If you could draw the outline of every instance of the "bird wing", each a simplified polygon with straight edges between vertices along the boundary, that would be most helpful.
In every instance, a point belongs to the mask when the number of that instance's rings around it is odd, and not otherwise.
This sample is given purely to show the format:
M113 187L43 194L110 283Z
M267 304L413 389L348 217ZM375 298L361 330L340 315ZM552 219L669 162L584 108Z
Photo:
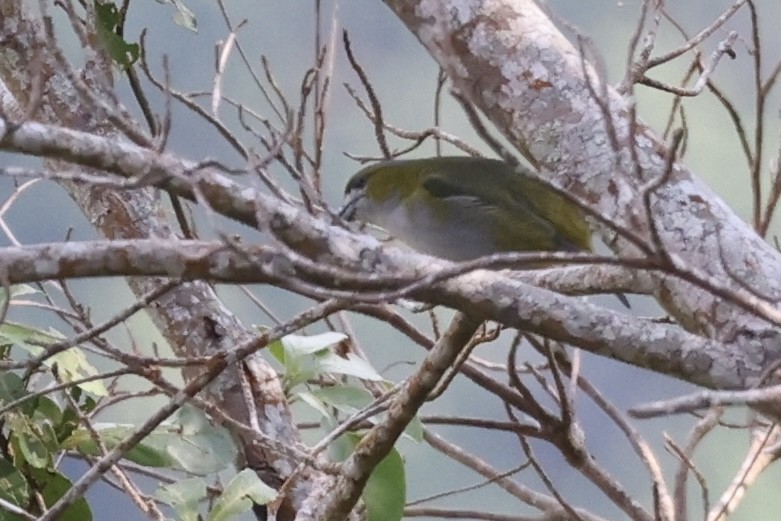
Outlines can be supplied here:
M539 208L523 195L522 190L512 190L493 195L490 200L486 189L493 180L486 178L485 183L465 183L461 175L439 175L435 173L428 176L421 185L429 195L446 203L455 212L479 210L494 215L496 228L495 235L504 239L506 244L498 244L501 250L510 251L523 249L540 251L549 250L580 250L580 248L558 231L554 223L538 213ZM471 172L467 174L480 176L480 172ZM518 245L534 246L520 249ZM512 180L522 182L524 178Z
M464 184L459 182L460 178L452 176L432 174L423 181L422 185L427 194L435 198L464 207L491 207L492 205L483 198L480 193L475 193L474 189L468 189Z
M576 251L591 251L591 234L583 212L573 202L569 201L542 180L529 176L521 176L520 180L512 185L513 189L508 191L507 196L518 205L526 208L540 219L549 223L556 234L557 249Z

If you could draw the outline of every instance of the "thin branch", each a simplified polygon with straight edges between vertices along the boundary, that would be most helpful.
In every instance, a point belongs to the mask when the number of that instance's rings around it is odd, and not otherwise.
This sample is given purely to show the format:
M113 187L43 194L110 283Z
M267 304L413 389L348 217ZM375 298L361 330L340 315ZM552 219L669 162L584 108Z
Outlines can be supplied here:
M501 488L524 503L529 505L540 511L545 519L566 519L566 511L554 498L531 489L507 477L501 477L502 473L489 465L484 461L424 427L424 440L435 449L484 477L493 481ZM604 519L584 509L576 509L579 518L586 521L604 521Z
M707 27L688 41L684 46L656 58L649 60L647 69L649 69L670 61L678 57L691 50L698 45L717 30L724 25L725 22L746 3L746 0L738 0Z
M731 391L704 391L681 397L668 400L652 402L632 407L629 411L630 415L636 418L650 418L669 415L687 413L698 410L721 406L742 406L763 407L770 411L776 410L779 415L778 406L781 401L781 385L777 385L758 389Z
M392 157L391 152L386 140L383 130L383 124L382 107L366 74L363 69L357 61L353 54L349 37L346 29L343 33L343 42L349 63L358 76L366 92L373 110L375 137L378 144L383 155L386 159Z

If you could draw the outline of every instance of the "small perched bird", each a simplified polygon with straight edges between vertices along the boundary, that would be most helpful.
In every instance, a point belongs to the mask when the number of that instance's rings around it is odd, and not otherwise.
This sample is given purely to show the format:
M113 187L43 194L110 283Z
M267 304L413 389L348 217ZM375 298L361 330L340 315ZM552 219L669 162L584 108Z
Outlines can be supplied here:
M591 232L580 208L526 170L498 160L472 157L436 157L427 159L393 160L376 163L357 172L348 182L345 189L346 201L339 214L345 221L358 220L376 225L420 252L454 261L463 261L501 252L564 251L591 251ZM618 294L618 298L628 307L625 296Z
M378 226L420 252L455 261L463 261L501 252L546 251L591 251L591 235L583 213L578 207L524 169L498 160L472 157L438 157L424 159L384 161L362 169L349 180L345 188L346 201L339 213L344 219L364 221Z

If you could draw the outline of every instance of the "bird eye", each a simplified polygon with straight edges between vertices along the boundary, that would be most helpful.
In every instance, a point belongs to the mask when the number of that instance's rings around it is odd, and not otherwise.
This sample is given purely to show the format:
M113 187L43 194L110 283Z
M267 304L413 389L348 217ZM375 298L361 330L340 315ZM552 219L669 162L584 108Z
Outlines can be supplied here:
M355 190L363 190L366 186L367 182L367 178L364 176L360 176L362 177L357 177L352 179L348 185L345 190L346 193Z

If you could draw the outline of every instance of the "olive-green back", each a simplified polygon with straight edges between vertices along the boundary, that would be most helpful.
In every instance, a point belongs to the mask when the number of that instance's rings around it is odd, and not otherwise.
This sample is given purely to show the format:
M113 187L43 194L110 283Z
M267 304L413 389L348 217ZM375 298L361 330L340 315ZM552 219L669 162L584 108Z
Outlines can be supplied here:
M426 180L422 185L433 197L470 200L472 205L480 205L518 218L511 220L500 220L497 236L503 238L505 243L499 246L509 251L516 250L518 244L533 244L528 250L591 250L591 235L583 213L577 206L562 196L547 184L522 170L502 161L482 158L462 157L444 157L438 158L404 161L405 165L395 165L394 170L420 176L426 174Z

